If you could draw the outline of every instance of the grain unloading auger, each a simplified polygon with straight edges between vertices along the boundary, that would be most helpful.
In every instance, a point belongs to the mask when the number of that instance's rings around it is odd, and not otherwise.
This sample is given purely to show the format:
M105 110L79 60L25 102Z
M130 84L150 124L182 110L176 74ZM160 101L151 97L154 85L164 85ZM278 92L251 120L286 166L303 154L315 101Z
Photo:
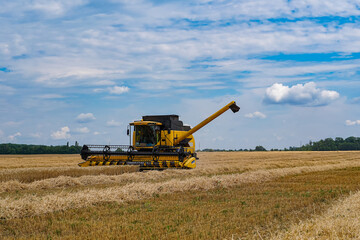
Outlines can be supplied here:
M179 168L190 169L196 167L196 162L195 141L192 134L222 114L230 108L234 113L239 111L240 108L236 104L234 100L197 125L192 129L188 126L183 125L183 121L179 121L179 115L163 115L143 116L141 120L130 123L127 130L132 145L84 145L81 151L81 158L86 161L78 164L82 167L106 165L139 165L141 170L156 169Z

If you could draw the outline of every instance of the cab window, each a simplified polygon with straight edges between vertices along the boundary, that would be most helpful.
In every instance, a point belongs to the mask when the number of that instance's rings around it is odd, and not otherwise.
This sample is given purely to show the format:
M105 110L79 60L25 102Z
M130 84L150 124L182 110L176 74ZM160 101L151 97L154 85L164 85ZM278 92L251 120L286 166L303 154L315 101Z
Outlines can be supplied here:
M135 138L136 146L145 147L150 147L155 145L158 143L160 136L160 131L159 126L154 125L148 126L150 125L139 125L135 126Z

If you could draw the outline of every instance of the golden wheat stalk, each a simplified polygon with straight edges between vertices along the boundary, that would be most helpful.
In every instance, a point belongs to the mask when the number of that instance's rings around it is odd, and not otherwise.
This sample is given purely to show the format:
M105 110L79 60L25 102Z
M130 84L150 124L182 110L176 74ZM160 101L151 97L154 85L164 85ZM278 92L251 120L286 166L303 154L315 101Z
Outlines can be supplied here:
M360 190L346 198L336 201L324 214L315 216L312 218L295 225L291 226L287 232L281 232L272 238L275 239L344 239L360 239Z
M0 218L4 218L8 219L12 218L37 215L59 210L63 210L71 208L79 208L103 202L119 202L139 200L146 198L150 198L155 195L186 191L208 190L220 187L225 188L250 183L267 181L274 178L288 175L345 168L348 167L360 166L359 162L346 163L317 166L310 166L265 170L261 170L239 174L233 174L208 177L209 176L193 177L184 180L174 179L163 182L152 183L147 182L131 183L124 186L119 186L102 189L91 189L81 190L77 192L58 192L40 196L29 194L25 195L19 199L7 197L0 199Z
M243 160L234 162L230 161L226 163L226 166L220 166L217 164L209 164L205 167L196 169L189 171L170 169L161 172L157 171L151 171L140 173L131 173L137 170L129 166L122 166L112 169L112 166L82 168L74 167L52 168L37 168L15 169L0 170L0 179L7 180L0 185L0 193L23 190L48 189L61 188L79 186L88 186L110 184L126 184L134 182L149 181L159 181L176 178L180 179L195 176L218 175L235 173L239 173L252 170L269 169L289 167L312 166L329 163L339 163L339 160L333 161L314 161L312 158L310 162L297 160L291 162L291 160L285 161L276 160L273 164L271 161L264 163L252 162L247 162ZM358 160L342 160L342 162L350 165L357 164ZM43 172L37 176L36 172ZM60 174L61 176L55 177Z
M75 166L77 167L55 167L33 168L7 169L0 171L0 182L11 181L25 182L27 183L39 180L51 178L55 178L61 176L78 177L86 175L117 175L122 174L128 172L135 172L139 170L138 166L102 166L94 167L82 168Z

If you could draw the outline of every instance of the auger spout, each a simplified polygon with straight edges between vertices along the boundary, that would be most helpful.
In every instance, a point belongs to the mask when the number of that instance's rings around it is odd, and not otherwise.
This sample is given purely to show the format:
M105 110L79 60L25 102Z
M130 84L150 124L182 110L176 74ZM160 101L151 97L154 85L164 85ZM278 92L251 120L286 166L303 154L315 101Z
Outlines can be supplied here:
M229 109L230 109L235 113L239 111L240 109L240 107L236 105L236 103L237 102L233 101L231 102L216 112L207 118L190 130L183 135L178 138L174 141L174 146L178 145L179 143L209 123L219 116L225 112Z

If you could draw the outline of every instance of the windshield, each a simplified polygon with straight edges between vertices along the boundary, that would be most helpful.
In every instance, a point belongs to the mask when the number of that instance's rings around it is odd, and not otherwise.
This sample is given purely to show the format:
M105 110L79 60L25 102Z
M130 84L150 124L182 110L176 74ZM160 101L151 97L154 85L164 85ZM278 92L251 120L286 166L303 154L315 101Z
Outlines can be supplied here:
M155 145L158 143L160 136L159 126L138 125L136 126L135 127L135 134L136 146L145 147L150 147Z

